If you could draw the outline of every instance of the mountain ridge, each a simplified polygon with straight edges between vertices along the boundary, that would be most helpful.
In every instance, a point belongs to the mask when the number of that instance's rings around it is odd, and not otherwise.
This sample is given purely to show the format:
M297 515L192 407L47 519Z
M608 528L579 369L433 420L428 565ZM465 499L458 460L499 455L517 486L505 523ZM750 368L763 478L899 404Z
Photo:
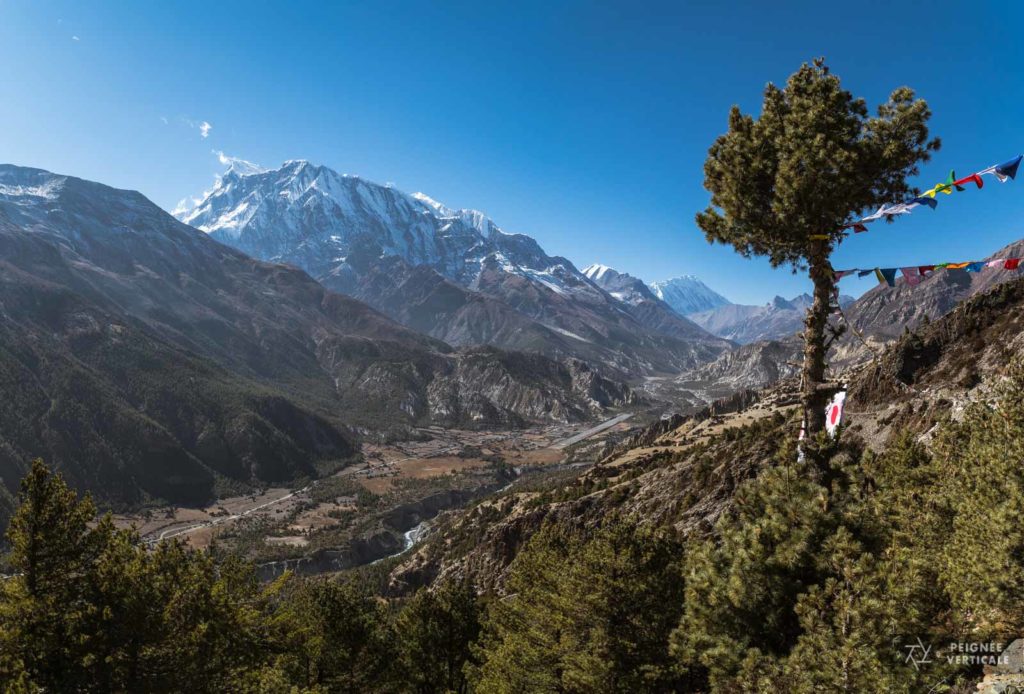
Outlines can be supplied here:
M452 209L421 193L412 195L303 161L291 161L278 169L244 174L230 169L193 209L178 216L214 238L264 260L289 263L302 268L331 289L364 300L395 319L461 346L485 343L504 348L530 349L555 358L578 357L616 377L676 372L708 361L729 345L681 317L654 321L645 312L638 315L591 282L568 259L549 255L529 236L504 232L482 212ZM429 318L416 316L409 306L430 306Z
M80 489L103 490L105 502L134 504L154 499L199 503L219 490L308 478L343 464L357 453L354 429L381 432L424 424L506 427L533 421L587 420L607 407L636 401L630 389L602 378L583 363L489 349L460 350L400 325L356 299L330 292L296 267L257 261L174 219L139 193L35 169L0 164L0 366L6 406L0 409L0 476L8 486L21 478L26 460L42 455Z

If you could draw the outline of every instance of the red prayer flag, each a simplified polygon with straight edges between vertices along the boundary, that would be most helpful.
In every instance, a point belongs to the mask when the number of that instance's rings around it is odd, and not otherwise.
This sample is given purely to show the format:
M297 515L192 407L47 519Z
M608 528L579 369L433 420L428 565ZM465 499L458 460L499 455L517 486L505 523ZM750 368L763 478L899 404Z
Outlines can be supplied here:
M935 267L934 265L923 265L918 267L918 270L922 276L927 272L934 271Z
M856 223L852 225L855 233L861 233L867 231L867 227L863 224L859 223Z
M958 186L969 182L975 182L978 188L982 188L984 184L982 179L979 174L976 173L961 179L954 182L954 185Z
M1005 261L1004 265L1004 269L1011 270L1017 270L1021 259L1017 258L1012 258Z

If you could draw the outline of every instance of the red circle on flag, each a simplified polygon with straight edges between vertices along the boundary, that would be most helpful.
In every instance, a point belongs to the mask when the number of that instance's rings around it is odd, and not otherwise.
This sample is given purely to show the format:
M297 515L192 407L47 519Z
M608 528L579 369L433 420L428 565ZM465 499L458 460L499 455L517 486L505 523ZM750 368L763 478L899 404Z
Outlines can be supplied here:
M839 407L834 405L831 408L829 417L831 425L835 425L837 421L839 413Z

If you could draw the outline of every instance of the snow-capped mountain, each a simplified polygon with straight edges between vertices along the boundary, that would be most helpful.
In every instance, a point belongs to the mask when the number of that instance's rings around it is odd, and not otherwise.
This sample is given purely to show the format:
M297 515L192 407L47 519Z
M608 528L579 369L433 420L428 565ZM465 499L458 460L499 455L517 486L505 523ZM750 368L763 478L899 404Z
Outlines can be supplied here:
M687 275L667 280L651 283L650 288L657 297L665 302L677 312L685 316L731 304L729 300L711 289L694 275Z
M180 219L257 258L297 265L332 289L359 298L409 326L458 346L480 344L539 352L555 358L579 357L620 376L676 372L714 357L729 345L682 318L659 329L583 275L568 259L547 255L536 241L527 235L506 233L482 212L451 208L423 194L408 195L388 185L381 185L304 161L290 161L274 170L232 166L190 211L179 212Z
M585 268L582 272L589 279L617 299L629 305L636 305L644 301L659 300L642 281L625 273L621 273L610 267L599 264L594 264Z
M666 303L657 297L642 280L604 265L594 264L584 269L583 274L595 284L617 300L623 303L637 320L648 329L661 333L685 338L693 334L694 323L676 312Z
M426 265L463 286L471 286L489 264L534 280L557 292L595 293L593 288L567 259L548 256L530 236L505 233L480 211L451 209L421 193L409 195L387 185L380 185L302 160L286 162L280 169L269 170L233 165L193 209L178 215L182 221L209 233L212 237L259 258L298 265L316 276L342 276L354 272L348 257L371 241L381 256L397 256L413 266Z
M359 451L351 427L380 432L435 422L444 426L509 427L536 421L577 421L635 400L631 390L599 376L583 363L484 347L458 350L393 321L364 303L329 291L300 269L256 260L171 217L141 194L36 169L0 164L0 403L17 403L0 407L0 521L11 509L11 497L28 461L42 456L80 490L91 489L103 502L136 504L155 499L206 505L222 485L283 484L324 473Z

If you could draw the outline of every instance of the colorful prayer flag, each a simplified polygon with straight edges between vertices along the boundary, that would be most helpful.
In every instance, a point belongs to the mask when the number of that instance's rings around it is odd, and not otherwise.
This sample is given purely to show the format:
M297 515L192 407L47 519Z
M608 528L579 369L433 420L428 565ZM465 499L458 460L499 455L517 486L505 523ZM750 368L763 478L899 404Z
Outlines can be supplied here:
M934 198L937 193L952 194L954 185L955 173L951 170L945 182L938 184L931 189L921 194L929 198Z
M978 175L993 174L1003 184L1009 179L1014 179L1021 161L1023 155L1019 155L1016 158L999 165L989 167L979 172Z
M971 262L967 263L965 268L966 272L980 272L983 268L985 264L982 262Z
M983 187L984 183L982 177L977 173L958 180L953 183L958 187L969 182L974 182L979 189Z
M1019 155L1016 158L996 167L994 172L1001 181L1005 181L1006 178L1014 179L1022 159L1023 155Z
M897 270L896 268L890 268L880 269L876 268L875 273L879 283L884 283L891 287L895 287L895 278Z
M1004 264L1004 269L1011 270L1017 270L1019 266L1020 262L1020 258L1012 258L1006 260Z
M905 267L900 269L900 270L906 281L907 285L913 287L920 283L922 280L921 274L917 267Z

